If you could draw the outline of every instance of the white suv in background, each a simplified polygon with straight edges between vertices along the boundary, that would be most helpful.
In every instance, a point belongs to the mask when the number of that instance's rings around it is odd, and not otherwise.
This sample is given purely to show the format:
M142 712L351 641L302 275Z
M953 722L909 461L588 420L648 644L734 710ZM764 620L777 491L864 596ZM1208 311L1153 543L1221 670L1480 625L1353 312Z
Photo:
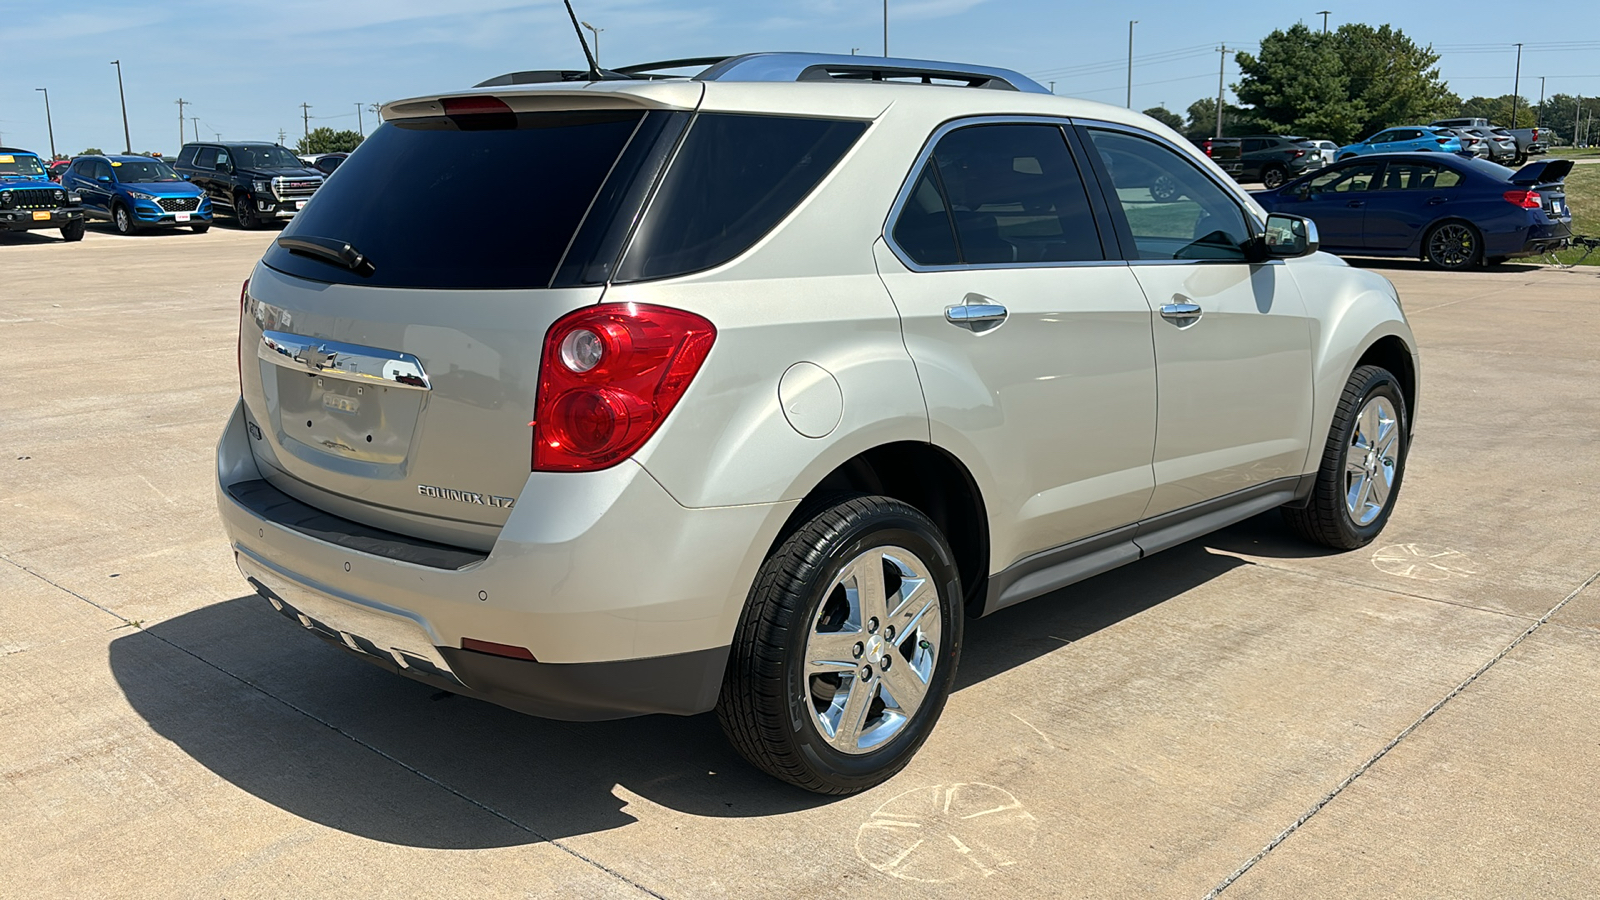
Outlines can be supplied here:
M691 79L651 71L514 73L467 90L387 104L383 124L279 237L250 277L240 303L241 399L218 446L219 506L242 573L274 607L345 651L430 685L543 716L578 719L716 710L732 742L757 767L815 792L848 793L878 784L904 766L935 725L955 677L964 623L1276 507L1297 534L1335 548L1361 547L1383 529L1399 490L1418 392L1417 346L1387 280L1320 253L1309 221L1265 213L1187 141L1150 119L1119 108L1054 96L1018 73L949 63L758 53L719 61ZM492 225L479 214L486 175L501 189ZM437 210L439 222L419 228L415 209Z

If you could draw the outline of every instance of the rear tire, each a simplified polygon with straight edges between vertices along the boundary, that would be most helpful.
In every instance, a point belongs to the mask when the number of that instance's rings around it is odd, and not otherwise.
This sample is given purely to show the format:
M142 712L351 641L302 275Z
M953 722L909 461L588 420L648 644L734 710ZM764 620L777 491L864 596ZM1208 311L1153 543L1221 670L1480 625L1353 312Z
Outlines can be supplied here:
M717 708L718 720L733 746L759 770L811 791L834 795L852 794L884 782L905 766L930 733L951 688L959 655L964 614L959 576L947 541L926 515L900 501L883 496L838 495L775 548L760 569L736 633Z
M1310 500L1304 509L1282 508L1282 516L1291 530L1307 541L1340 550L1353 550L1369 544L1382 530L1392 512L1402 482L1408 449L1408 413L1398 379L1386 369L1370 365L1357 368L1348 380L1337 405Z
M1261 177L1263 186L1269 190L1278 188L1285 182L1286 178L1285 170L1279 166L1270 166L1263 169Z
M1528 158L1526 154L1518 152L1513 158L1512 165L1520 167L1526 164Z
M86 222L82 219L78 219L65 225L60 229L62 238L66 242L77 242L82 240L86 231Z
M1468 223L1457 221L1447 221L1434 226L1428 231L1423 240L1424 258L1436 267L1449 271L1458 271L1467 269L1478 263L1482 255L1482 240L1475 228Z

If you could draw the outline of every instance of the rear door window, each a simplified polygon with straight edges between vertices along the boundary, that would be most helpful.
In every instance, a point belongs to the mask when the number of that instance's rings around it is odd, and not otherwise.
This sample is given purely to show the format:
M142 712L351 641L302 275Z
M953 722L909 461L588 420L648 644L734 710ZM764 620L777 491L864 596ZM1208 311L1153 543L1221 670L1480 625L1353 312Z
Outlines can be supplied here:
M316 237L346 242L372 262L373 272L365 276L317 257L293 253L274 243L263 258L267 265L290 274L318 281L407 288L468 289L546 288L598 191L645 117L641 110L538 112L460 118L461 125L445 116L388 121L339 166L340 178L327 180L314 198L284 231L284 236Z
M615 281L628 282L664 278L705 270L725 263L746 251L782 221L822 181L865 130L865 122L763 115L708 113L696 116L618 268Z
M894 224L892 234L898 247L921 265L1033 263L1091 261L1105 258L1081 173L1060 127L1046 124L1007 124L967 126L950 132L939 141Z
M1441 165L1424 163L1404 163L1390 162L1385 169L1381 190L1397 191L1432 190L1456 186L1460 183L1461 175L1454 170Z
M209 171L214 169L217 162L218 152L216 148L207 147L200 149L194 164L196 168Z

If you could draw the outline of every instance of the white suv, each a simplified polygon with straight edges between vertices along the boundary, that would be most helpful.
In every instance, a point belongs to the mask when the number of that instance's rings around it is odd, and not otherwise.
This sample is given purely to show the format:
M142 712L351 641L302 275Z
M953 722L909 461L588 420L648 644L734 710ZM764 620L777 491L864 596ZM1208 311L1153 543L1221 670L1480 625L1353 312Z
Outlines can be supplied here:
M387 104L382 125L272 245L245 285L240 320L241 399L218 446L219 505L241 571L274 607L333 644L412 679L538 715L575 719L716 710L732 742L759 768L811 790L843 794L875 785L903 767L932 729L954 680L965 618L986 615L1278 506L1298 534L1336 548L1360 547L1383 529L1399 489L1419 383L1415 344L1391 284L1316 251L1315 227L1300 218L1267 215L1187 141L1143 115L1052 95L1018 73L945 63L760 53L721 61L692 79L628 73L515 73L466 91ZM495 217L485 218L483 184L496 185Z

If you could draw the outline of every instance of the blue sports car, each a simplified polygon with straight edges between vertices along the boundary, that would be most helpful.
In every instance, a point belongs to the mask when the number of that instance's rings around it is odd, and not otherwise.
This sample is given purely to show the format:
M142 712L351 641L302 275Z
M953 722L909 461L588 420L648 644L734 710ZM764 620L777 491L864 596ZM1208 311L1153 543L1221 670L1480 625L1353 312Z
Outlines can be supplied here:
M1363 141L1340 147L1335 154L1336 160L1342 160L1357 156L1384 153L1407 152L1438 152L1456 154L1462 152L1464 148L1461 138L1448 128L1426 126L1403 126L1384 130Z
M80 193L85 213L91 218L111 221L118 232L125 235L146 227L188 225L198 234L209 230L213 215L211 203L199 187L187 181L162 160L143 156L79 156L61 176L61 185Z
M1486 160L1436 153L1382 155L1345 160L1272 190L1253 193L1265 210L1307 217L1316 223L1322 248L1331 252L1371 256L1420 257L1443 269L1456 270L1479 264L1497 264L1510 258L1537 255L1566 245L1571 235L1571 217L1562 182L1574 164L1570 160L1550 159L1535 162L1515 171Z

